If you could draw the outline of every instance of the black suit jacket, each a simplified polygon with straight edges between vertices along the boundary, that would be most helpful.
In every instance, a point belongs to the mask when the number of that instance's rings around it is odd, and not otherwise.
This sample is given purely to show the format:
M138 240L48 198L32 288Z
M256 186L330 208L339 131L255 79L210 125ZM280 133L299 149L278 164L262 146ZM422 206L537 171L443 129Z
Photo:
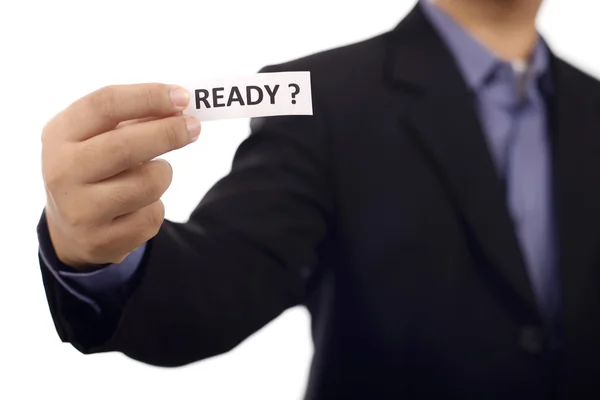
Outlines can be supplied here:
M496 174L474 109L474 100L447 49L417 7L392 31L365 41L268 68L264 71L311 70L315 115L253 119L251 134L238 149L230 174L211 189L185 224L166 221L154 240L124 304L99 316L68 293L42 268L49 303L60 337L85 353L119 351L142 362L163 366L179 366L228 351L291 306L305 305L311 313L315 350L306 399L540 398L600 398L600 92L599 82L553 56L554 95L551 100L553 173L564 308L555 329L544 324L538 312L505 202L502 185Z

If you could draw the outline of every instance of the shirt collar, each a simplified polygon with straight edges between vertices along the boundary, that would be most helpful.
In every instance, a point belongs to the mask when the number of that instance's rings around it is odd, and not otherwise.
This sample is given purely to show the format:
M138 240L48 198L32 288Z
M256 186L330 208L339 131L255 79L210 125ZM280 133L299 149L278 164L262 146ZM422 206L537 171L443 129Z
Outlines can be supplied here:
M421 0L420 5L426 17L438 32L446 43L456 60L465 80L471 89L478 90L484 85L487 79L500 64L506 64L506 62L500 59L484 45L466 31L451 17L436 6L432 0ZM539 36L529 64L529 75L538 79L544 76L549 69L549 51L542 38Z

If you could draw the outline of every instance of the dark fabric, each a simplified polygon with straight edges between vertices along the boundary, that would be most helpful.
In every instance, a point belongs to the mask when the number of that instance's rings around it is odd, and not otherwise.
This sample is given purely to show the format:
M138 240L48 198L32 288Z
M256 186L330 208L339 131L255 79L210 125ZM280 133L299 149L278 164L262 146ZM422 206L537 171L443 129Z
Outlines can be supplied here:
M477 119L472 97L447 49L417 7L393 31L366 41L264 69L268 71L305 70L312 71L314 116L279 117L253 120L251 133L237 151L231 173L210 190L185 225L167 221L151 243L149 252L122 308L102 317L76 299L42 268L50 308L60 337L84 353L118 351L143 362L163 366L179 366L228 351L291 306L305 305L312 315L315 352L305 399L549 399L600 398L600 156L600 83L554 56L551 69L555 90L551 100L553 169L564 302L563 315L550 327L542 323L504 199L502 185L496 174Z

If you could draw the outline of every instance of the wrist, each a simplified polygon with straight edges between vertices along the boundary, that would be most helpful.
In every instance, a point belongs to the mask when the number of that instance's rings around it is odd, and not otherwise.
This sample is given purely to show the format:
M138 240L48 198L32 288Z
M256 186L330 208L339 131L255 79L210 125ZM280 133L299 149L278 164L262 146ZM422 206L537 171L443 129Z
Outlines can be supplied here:
M67 241L67 237L57 222L57 217L51 206L46 205L45 211L49 238L56 257L61 263L70 268L83 272L89 272L90 270L97 269L94 264L92 264L78 257L69 250L77 247Z

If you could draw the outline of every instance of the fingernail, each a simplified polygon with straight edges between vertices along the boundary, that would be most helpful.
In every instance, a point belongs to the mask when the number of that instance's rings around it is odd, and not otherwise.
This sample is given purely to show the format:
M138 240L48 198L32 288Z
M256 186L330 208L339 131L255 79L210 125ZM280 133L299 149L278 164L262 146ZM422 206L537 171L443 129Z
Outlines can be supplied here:
M199 136L201 128L199 120L193 117L185 115L186 122L186 126L191 139L193 141L197 140Z
M190 96L188 91L182 88L177 86L173 86L170 92L170 97L172 102L176 107L183 108L187 107L189 102Z

